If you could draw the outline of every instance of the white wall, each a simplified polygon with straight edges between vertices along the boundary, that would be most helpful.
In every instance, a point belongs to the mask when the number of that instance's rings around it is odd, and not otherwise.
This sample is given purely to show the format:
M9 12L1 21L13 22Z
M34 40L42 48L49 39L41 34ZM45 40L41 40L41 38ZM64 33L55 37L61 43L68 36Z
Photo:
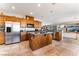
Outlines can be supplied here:
M74 15L76 16L65 17L57 19L54 21L54 24L64 23L69 22L78 22L79 20L79 15Z
M22 18L24 18L24 16L17 14L15 14L11 13L13 14L9 13L4 13L4 15L14 16Z
M63 37L70 38L76 38L76 33L63 33Z

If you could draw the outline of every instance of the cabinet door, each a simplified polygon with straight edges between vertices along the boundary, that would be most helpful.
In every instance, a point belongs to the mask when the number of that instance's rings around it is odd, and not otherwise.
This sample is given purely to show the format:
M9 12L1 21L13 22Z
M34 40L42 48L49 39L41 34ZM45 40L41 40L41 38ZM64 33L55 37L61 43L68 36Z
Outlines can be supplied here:
M62 39L62 35L61 32L56 32L55 35L55 39L59 41Z
M0 15L0 44L3 44L4 42L4 31L3 33L4 29L4 20L3 16Z
M46 35L40 35L40 39L41 47L43 47L47 45L47 40L45 36Z
M3 26L4 24L4 19L1 15L0 17L0 26Z
M51 34L47 34L46 36L47 42L47 44L51 44L52 42L53 37L52 36Z
M4 32L0 32L0 44L4 44Z
M41 47L40 42L40 36L38 35L34 35L36 36L31 39L32 41L31 42L31 46L32 50L35 50L40 48Z
M21 32L21 41L26 41L27 37L26 36L26 32Z

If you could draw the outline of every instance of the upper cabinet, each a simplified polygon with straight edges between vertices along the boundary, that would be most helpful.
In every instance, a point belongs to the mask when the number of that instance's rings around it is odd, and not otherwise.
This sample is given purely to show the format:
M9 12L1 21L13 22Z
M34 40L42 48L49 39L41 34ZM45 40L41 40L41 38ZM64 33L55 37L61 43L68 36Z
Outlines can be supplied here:
M13 16L0 15L0 25L3 25L6 21L19 22L20 22L21 27L26 28L27 26L27 24L33 24L35 28L40 28L42 24L40 21L34 20L34 17L30 16L26 16L26 18L21 18Z
M4 18L1 14L0 16L0 26L3 26L4 24Z
M27 20L23 18L22 20L21 18L21 28L26 28L27 26L26 21Z
M0 15L0 32L3 32L4 30L4 17Z
M4 16L4 21L15 21L16 18L13 16L5 16L4 14L3 18Z
M26 16L26 23L29 24L27 23L34 24L34 17L30 16Z
M26 16L26 18L21 20L21 27L27 27L27 24L31 24L34 25L35 28L40 28L42 24L40 21L38 21L34 20L34 17L30 16Z
M12 20L14 22L21 22L21 18L17 17L13 17Z
M12 16L0 15L0 21L4 22L7 21L19 22L20 22L21 18L13 16Z
M40 28L41 26L41 22L39 21L34 21L34 24L35 28Z

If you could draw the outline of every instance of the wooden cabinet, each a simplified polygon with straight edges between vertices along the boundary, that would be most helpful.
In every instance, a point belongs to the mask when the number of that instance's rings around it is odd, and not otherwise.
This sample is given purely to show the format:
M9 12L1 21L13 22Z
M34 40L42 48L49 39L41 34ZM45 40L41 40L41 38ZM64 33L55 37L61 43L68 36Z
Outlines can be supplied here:
M40 28L42 24L40 21L34 20L34 17L30 16L27 16L27 18L21 18L14 16L1 15L0 16L0 24L2 24L2 25L7 21L20 22L21 23L21 27L27 27L27 24L34 24L35 29L36 28Z
M26 32L21 32L21 41L25 41L26 39Z
M47 42L46 35L41 35L40 38L40 45L41 43L40 47L42 47L47 45Z
M0 44L3 44L4 42L4 31L3 33L4 29L4 19L2 15L0 15Z
M36 21L35 22L34 17L29 16L26 18L21 18L14 16L1 15L0 16L0 28L4 27L5 25L6 20L7 21L16 22L20 22L21 28L26 28L27 26L27 24L34 24L35 28L40 28L41 26L41 22L40 21ZM25 32L21 32L21 41L24 41L29 39L29 34ZM4 32L0 32L0 44L3 44L4 42Z
M28 24L34 24L34 19L27 19L26 22Z
M3 18L4 16L4 21L15 21L15 17L13 16L5 16L4 14Z
M33 37L32 37L30 41L29 42L31 45L30 46L32 50L35 50L41 47L41 39L40 41L41 36L37 35Z
M26 24L34 24L35 29L36 28L40 28L42 24L41 23L40 21L34 20L34 17L28 16L26 18Z
M13 22L21 22L21 18L17 17L14 17L13 20Z
M26 23L29 24L34 24L34 17L30 16L27 16L26 19Z
M55 40L59 41L62 40L62 33L60 32L55 32Z
M27 24L26 19L21 19L21 28L26 28L27 26Z
M0 26L4 26L4 18L1 14L0 17Z
M34 21L34 24L35 28L40 28L41 26L41 22L39 21Z
M30 33L25 32L21 32L21 41L25 41L30 39Z
M13 16L0 15L0 24L4 25L3 24L7 21L18 22L22 23L21 24L21 27L25 28L24 27L26 28L27 26L27 24L34 24L35 28L40 28L41 26L41 22L39 21L34 20L34 17L28 16L28 18L21 18Z
M0 32L0 44L4 44L4 40L5 42L4 37L4 32Z
M9 16L3 15L1 16L0 17L0 18L4 18L1 20L4 22L9 21L16 22L20 22L22 18L17 17L13 16Z
M52 43L53 37L51 34L48 34L46 35L47 43L48 44Z
M35 50L45 46L52 43L52 35L50 34L44 34L46 35L42 34L39 34L31 36L31 40L29 40L29 43L32 50Z

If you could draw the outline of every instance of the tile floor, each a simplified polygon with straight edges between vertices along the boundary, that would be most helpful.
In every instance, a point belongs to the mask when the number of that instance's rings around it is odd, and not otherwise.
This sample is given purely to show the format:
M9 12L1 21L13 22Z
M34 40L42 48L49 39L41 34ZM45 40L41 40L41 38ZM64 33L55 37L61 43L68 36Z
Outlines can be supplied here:
M64 39L64 40L60 42L56 41L54 41L53 39L52 44L46 46L37 50L33 51L30 49L29 45L29 41L26 41L19 43L8 45L0 45L0 56L78 56L79 54L79 40L71 39Z

